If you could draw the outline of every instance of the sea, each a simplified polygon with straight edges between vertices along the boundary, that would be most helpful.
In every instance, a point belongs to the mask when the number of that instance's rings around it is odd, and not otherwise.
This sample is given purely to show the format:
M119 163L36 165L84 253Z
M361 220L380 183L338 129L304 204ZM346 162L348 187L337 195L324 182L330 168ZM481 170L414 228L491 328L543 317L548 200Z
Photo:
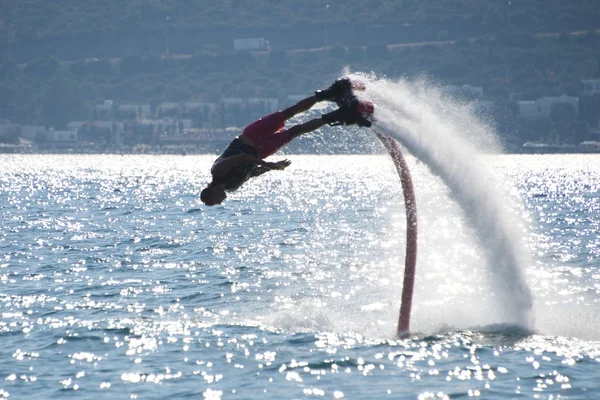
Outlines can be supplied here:
M489 399L600 399L600 381L596 380L600 359L600 169L599 155L483 155L484 173L506 195L500 200L521 223L510 239L522 246L529 258L517 283L512 275L495 274L496 263L485 257L487 242L481 240L441 178L415 157L407 156L416 191L419 229L417 268L410 337L396 337L404 263L406 220L401 187L392 162L384 153L371 155L286 155L293 161L289 169L264 174L230 196L221 206L206 207L198 200L214 156L93 155L0 155L0 336L0 397L20 399L40 398L151 399L178 398L237 399L269 398L432 399L479 397ZM498 279L507 285L525 284L531 294L530 324L517 324L506 311L515 308Z
M216 155L0 155L0 399L295 399L316 398L339 399L600 399L600 193L600 154L532 155L502 153L493 124L479 117L469 105L448 97L430 83L350 74L367 82L367 90L357 96L376 105L373 129L398 141L411 174L416 198L418 239L414 294L408 336L398 335L397 328L403 283L407 228L403 191L393 160L372 134L372 154L298 154L286 149L272 159L290 158L290 167L252 179L218 206L206 207L199 198ZM363 128L341 127L308 135L326 147L328 141L350 144Z

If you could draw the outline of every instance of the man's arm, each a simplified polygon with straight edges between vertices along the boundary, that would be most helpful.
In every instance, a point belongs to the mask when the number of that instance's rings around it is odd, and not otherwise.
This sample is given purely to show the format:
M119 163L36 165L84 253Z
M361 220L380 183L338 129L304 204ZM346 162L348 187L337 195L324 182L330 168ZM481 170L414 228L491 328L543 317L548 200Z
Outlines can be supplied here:
M288 160L282 160L275 163L268 163L272 165L264 166L260 166L253 169L250 173L250 177L256 177L265 173L272 170L282 170L291 164L292 163Z
M257 166L250 172L249 177L256 177L265 173L272 170L271 168L264 166Z
M279 163L273 163L267 162L258 157L246 154L240 154L238 155L219 160L214 163L211 169L211 174L216 177L223 177L227 175L231 169L243 164L248 164L259 165L273 169L277 168Z

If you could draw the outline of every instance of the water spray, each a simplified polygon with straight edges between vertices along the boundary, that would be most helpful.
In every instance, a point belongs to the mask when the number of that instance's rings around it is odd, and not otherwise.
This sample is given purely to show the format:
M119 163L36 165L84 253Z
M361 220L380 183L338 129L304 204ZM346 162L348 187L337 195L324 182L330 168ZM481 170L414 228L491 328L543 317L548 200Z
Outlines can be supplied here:
M504 197L484 172L484 167L477 156L485 152L498 152L500 148L495 132L476 116L471 108L447 97L437 88L422 82L389 81L356 74L347 76L347 91L338 102L339 107L348 107L354 111L354 117L343 123L372 128L374 133L383 144L394 162L403 186L407 217L407 239L404 280L397 332L400 336L406 335L410 327L410 316L414 286L417 244L416 204L409 172L400 150L400 144L428 166L431 172L440 178L449 190L449 194L463 210L466 223L474 230L487 263L486 269L496 302L492 309L500 321L528 328L531 324L531 294L523 275L523 269L528 263L527 251L523 248L519 233L519 224L514 215L506 209ZM377 104L377 116L374 120L374 104Z
M530 291L523 273L530 261L522 240L522 224L518 217L507 208L505 196L500 186L493 182L485 172L485 161L480 155L487 153L501 153L501 147L493 129L476 116L472 107L448 97L438 88L423 81L412 82L405 80L392 81L360 75L351 75L350 79L364 81L367 97L357 93L359 102L372 101L376 106L376 119L371 118L373 128L380 134L396 141L426 165L432 174L440 178L448 189L449 195L463 210L465 223L474 231L485 261L487 273L495 303L489 308L499 322L512 324L528 329L532 326L532 300Z

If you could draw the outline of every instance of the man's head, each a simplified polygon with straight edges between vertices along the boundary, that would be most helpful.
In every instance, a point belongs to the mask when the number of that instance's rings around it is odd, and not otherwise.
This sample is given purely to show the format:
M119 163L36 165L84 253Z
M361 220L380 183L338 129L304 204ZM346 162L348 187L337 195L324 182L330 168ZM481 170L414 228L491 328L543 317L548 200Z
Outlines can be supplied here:
M226 193L223 185L215 185L209 184L206 188L202 190L200 197L201 201L207 205L207 206L211 206L219 204L226 198Z

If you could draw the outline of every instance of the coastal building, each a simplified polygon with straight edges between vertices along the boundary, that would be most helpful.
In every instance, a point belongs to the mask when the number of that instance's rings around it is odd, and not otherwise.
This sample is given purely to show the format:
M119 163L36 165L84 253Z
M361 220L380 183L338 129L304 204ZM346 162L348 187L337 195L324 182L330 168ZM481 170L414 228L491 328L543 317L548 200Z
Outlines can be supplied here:
M175 102L162 102L157 108L157 114L159 117L164 116L173 116L177 115L180 111L181 107L179 103Z
M78 139L78 132L73 130L55 130L51 128L47 133L47 141L56 144L73 144L77 143Z
M95 112L95 119L112 119L114 116L113 100L106 100L101 104L96 105L94 110Z
M88 121L72 121L67 124L67 129L70 130L74 130L79 132L79 131L82 127L88 123Z
M133 119L138 117L143 118L149 118L151 115L151 109L150 105L146 104L121 104L117 106L117 111L119 115L120 119L128 118Z
M526 118L550 118L552 106L556 104L568 104L572 106L576 116L579 112L579 98L567 96L563 94L563 95L556 97L545 97L529 101L518 101L517 103L519 107L519 116Z
M190 118L196 121L197 124L203 126L208 126L212 125L217 118L217 104L209 102L184 102L183 105L183 111L182 115L186 118Z
M152 119L148 119L137 121L134 126L143 127L147 132L151 132L153 137L178 137L183 135L192 128L192 121L189 119L180 119L165 117L166 118Z
M583 85L583 94L588 95L596 95L600 94L600 79L586 79L588 80L583 80L581 81Z
M270 51L271 47L269 41L262 38L237 38L233 40L233 49L237 51L244 51L242 50L251 51Z
M215 112L217 108L216 103L206 102L184 102L183 107L184 113L188 113L196 111L200 111L206 113Z
M80 139L85 142L105 144L112 144L118 146L122 145L122 139L124 128L124 123L122 122L103 120L99 120L97 121L90 121L80 126L77 132Z
M110 100L104 100L103 104L97 104L94 109L94 119L99 120L108 120L117 119L121 120L126 119L134 119L138 117L147 118L151 116L151 107L147 104L118 104Z

